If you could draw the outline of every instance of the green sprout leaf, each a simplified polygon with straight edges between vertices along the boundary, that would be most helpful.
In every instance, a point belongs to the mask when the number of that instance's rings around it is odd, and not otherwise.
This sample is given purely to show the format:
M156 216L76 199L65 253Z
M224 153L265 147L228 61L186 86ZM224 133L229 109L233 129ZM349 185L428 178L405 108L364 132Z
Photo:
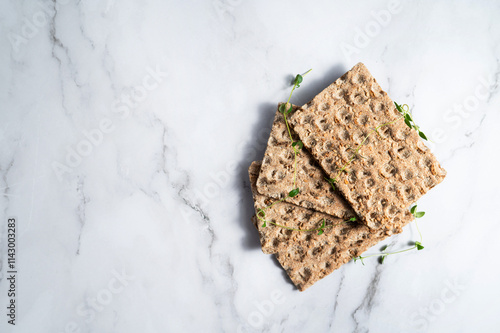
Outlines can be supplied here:
M410 128L412 128L412 126L410 122L410 121L407 120L405 116L405 120L404 121L406 125Z
M284 103L279 106L279 111L280 113L284 113L286 110L286 103Z
M298 146L298 147L296 148L301 149L303 148L303 144L302 141L299 140L299 141L294 142L292 145L293 147Z
M302 75L298 74L297 73L296 79L295 77L294 83L298 89L300 87L300 83L304 80L303 79Z
M417 241L416 240L415 245L418 251L419 250L423 250L424 248L424 246L420 243L422 242Z
M405 104L402 106L394 102L395 105L397 109L403 116L405 124L410 128L415 130L421 138L427 141L428 141L428 139L426 135L422 132L420 130L419 126L416 125L411 115L411 113L409 113L409 107Z
M398 105L395 101L394 103L397 109L400 113L404 113L400 105Z
M288 196L290 197L294 197L295 196L299 193L299 188L296 188L289 192Z
M263 228L267 227L266 221L265 220L261 227Z
M379 260L380 264L383 264L385 259L387 256L388 255L385 255L381 256Z
M292 112L293 108L293 107L290 103L290 106L288 110L286 111L286 115L290 114Z
M416 204L415 206L411 207L410 211L412 215L416 218L420 218L424 216L425 214L425 212L418 212L416 211L417 207L417 206Z
M385 251L387 249L388 245L384 245L381 249L381 251Z
M420 218L424 216L425 214L425 212L417 212L414 214L415 218Z
M363 265L364 265L363 257L361 256L356 257L353 258L354 260L355 263L357 260L360 260Z
M336 189L335 186L335 180L331 178L327 179L329 178L324 177L325 181L326 179L332 187L334 191Z
M348 220L351 222L357 221L357 218L356 217L352 217Z
M322 224L321 226L318 230L318 235L322 235L324 232L325 223L325 219L322 220Z

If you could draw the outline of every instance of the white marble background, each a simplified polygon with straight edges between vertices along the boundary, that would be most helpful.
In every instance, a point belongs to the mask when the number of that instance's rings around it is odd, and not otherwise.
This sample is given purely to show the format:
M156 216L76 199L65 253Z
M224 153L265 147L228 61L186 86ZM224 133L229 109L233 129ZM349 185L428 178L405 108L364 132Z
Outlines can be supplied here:
M4 0L0 2L0 186L3 194L0 201L0 332L498 332L500 325L499 217L493 210L499 205L498 157L500 48L499 1L283 1L218 0L198 1L94 1ZM374 260L347 264L303 293L297 292L273 257L262 253L251 221L252 205L246 170L250 162L262 157L276 104L287 99L292 75L314 68L291 100L298 105L306 102L357 62L362 60L394 100L410 105L420 126L434 140L433 150L449 173L445 181L419 201L419 207L428 213L420 222L425 250L391 257L381 266ZM17 267L16 326L8 325L7 218L17 217ZM387 241L397 248L416 237L414 226L409 226L404 233Z

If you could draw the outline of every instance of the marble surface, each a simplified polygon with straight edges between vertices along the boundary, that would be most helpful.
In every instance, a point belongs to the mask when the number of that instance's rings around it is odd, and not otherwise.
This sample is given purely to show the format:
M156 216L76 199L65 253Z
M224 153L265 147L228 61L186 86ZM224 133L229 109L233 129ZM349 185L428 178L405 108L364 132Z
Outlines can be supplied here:
M0 332L498 332L500 325L500 267L496 256L500 222L493 210L499 203L498 158L500 47L500 3L492 1L320 1L316 2L225 0L193 1L93 1L5 0L0 3L0 185L2 192L0 203ZM372 260L347 264L303 293L297 291L272 256L261 253L257 235L250 221L253 209L246 169L252 161L262 158L277 102L287 100L292 75L313 69L291 100L303 104L359 61L363 61L393 99L411 106L417 122L433 140L432 149L449 173L446 179L417 203L427 213L420 223L425 249L387 258L383 266ZM17 229L16 326L8 324L9 291L7 220L15 216ZM397 248L416 238L415 226L408 226L403 233L386 241Z

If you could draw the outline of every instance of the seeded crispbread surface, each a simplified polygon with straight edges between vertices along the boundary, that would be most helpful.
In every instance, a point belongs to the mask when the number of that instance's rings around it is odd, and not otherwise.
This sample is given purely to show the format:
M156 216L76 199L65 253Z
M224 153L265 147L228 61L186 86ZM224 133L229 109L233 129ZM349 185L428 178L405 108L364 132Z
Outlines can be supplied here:
M299 245L292 246L286 250L275 253L276 257L296 287L301 291L303 291L321 279L325 277L355 257L359 256L367 250L389 236L381 229L373 231L364 225L356 225L352 231L352 237L346 237L341 243L328 243L315 247L306 247Z
M286 249L281 250L274 254L281 265L293 283L299 291L303 291L321 279L325 277L355 257L359 256L371 247L388 237L381 229L375 231L371 230L365 225L357 224L352 227L355 233L355 237L346 238L344 242L339 243L335 242L322 244L316 247L308 247L293 244ZM260 221L256 216L252 216L252 222L257 228Z
M346 220L338 218L322 213L284 202L280 202L265 211L265 220L296 229L316 229L320 227L324 218L326 226L322 235L317 235L317 232L311 232L293 231L267 223L267 227L262 227L263 222L259 220L258 229L263 253L271 254L287 248L294 244L310 245L321 244L336 237L340 240L343 237L351 237L353 223L345 223ZM253 162L249 169L249 176L253 194L256 215L260 209L261 209L278 200L259 194L256 188L256 183L259 172L261 166L261 162ZM395 232L391 230L388 234Z
M293 282L299 290L303 291L353 258L360 255L369 248L392 234L401 232L402 225L390 230L384 227L377 230L372 230L365 225L354 223L348 223L336 225L330 228L327 227L322 235L317 235L317 232L290 231L270 224L263 229L261 220L254 216L252 222L259 232L264 253L274 254ZM319 213L312 210L296 206L282 201L266 212L266 218L273 218L271 213L276 207L276 212L286 215L288 225L317 227L316 219L323 217L333 225L335 218L328 215ZM250 178L257 212L263 196L256 192L255 183L260 167L260 162L253 162L249 169ZM412 220L412 215L408 212L405 216L405 224Z
M390 223L395 224L394 219L402 213L425 193L444 179L446 172L439 164L434 156L421 140L415 131L406 126L402 118L394 123L380 128L378 134L372 133L359 151L360 157L356 158L347 168L348 172L340 175L337 179L336 186L353 208L356 213L361 216L371 228L377 228ZM339 170L353 157L353 152L368 134L379 125L391 122L401 117L390 98L381 88L363 64L359 63L291 116L290 122L302 141L330 178L335 178Z
M337 223L341 220L325 214L284 202L280 202L265 212L268 221L276 218L276 223L283 224L284 219L287 226L306 228L316 228L321 224L316 221L323 218L333 227L326 227L323 234L318 236L316 232L290 231L270 224L263 228L262 221L254 217L252 221L259 233L264 253L274 254L293 282L301 292L356 256L360 255L369 248L390 235L402 232L401 226L390 228L385 227L378 230L372 230L365 225L356 223ZM249 169L250 180L254 197L256 212L265 204L266 198L256 191L255 185L261 162L253 162ZM412 216L408 211L405 217L406 224L412 220Z
M262 165L257 182L257 191L266 196L280 199L286 196L294 188L300 188L300 193L294 197L288 197L285 201L302 207L309 208L337 217L345 219L355 217L355 213L345 199L335 191L325 178L327 176L308 151L304 148L299 151L296 162L297 175L295 187L293 183L295 172L294 150L291 144L290 135L286 126L283 114L277 111L275 117ZM291 136L297 141L298 136L290 129ZM292 114L297 110L298 106L293 106Z

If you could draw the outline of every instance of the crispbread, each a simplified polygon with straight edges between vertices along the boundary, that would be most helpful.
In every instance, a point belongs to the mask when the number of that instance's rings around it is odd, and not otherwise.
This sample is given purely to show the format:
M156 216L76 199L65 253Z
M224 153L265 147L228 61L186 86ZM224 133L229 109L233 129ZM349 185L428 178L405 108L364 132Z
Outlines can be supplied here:
M269 254L275 253L295 247L299 246L305 249L313 249L330 246L344 247L344 244L350 244L354 240L358 240L367 238L369 234L390 236L390 235L401 232L402 225L394 228L387 226L375 232L373 232L364 225L357 223L347 223L342 219L284 202L279 202L265 212L265 219L280 224L293 228L308 229L318 228L321 224L321 220L324 218L327 226L322 235L318 235L317 232L308 232L287 230L287 229L270 224L266 227L262 227L262 221L258 220L256 226L259 231L263 252ZM254 200L255 209L256 213L262 208L275 201L260 194L256 190L255 184L261 163L259 162L253 162L249 168L249 174ZM406 224L412 220L412 216L408 211L405 217Z
M315 229L320 227L324 218L326 226L323 235L317 235L317 232L308 232L294 231L273 225L268 223L267 227L262 227L263 222L257 225L263 252L269 254L275 253L294 245L301 245L305 247L312 246L316 247L337 237L338 240L347 237L351 237L350 233L353 223L345 223L346 220L284 202L280 202L275 204L272 208L265 210L265 217L266 220L292 228L301 229ZM255 186L261 163L259 162L253 162L249 168L249 174L253 195L256 214L261 209L276 201L276 199L266 197L258 193ZM391 230L387 233L392 233L395 231Z
M325 277L355 257L359 256L368 249L389 236L384 234L383 230L371 231L366 225L357 224L352 226L355 232L353 238L346 238L345 242L340 244L336 243L321 245L312 249L306 248L300 245L292 245L286 249L274 253L278 261L299 291L303 291L321 279ZM252 223L258 228L259 221L255 215L252 218Z
M356 223L347 223L334 226L330 228L325 228L324 234L320 235L314 232L291 231L272 225L263 228L260 220L254 215L251 220L259 232L263 251L269 254L275 254L280 263L299 290L303 291L353 258L360 255L369 248L392 234L400 233L402 225L390 230L385 227L373 231L365 225ZM337 220L333 217L284 202L276 204L266 212L266 219L272 218L274 210L288 219L285 223L290 226L306 228L314 228L318 226L316 219L323 217L332 224ZM259 205L264 197L255 191L255 183L259 170L260 162L253 162L249 169L249 173L257 212ZM409 212L405 215L405 223L411 222L412 216Z
M297 156L296 166L297 170L296 187L300 188L300 193L294 197L287 197L287 195L294 187L293 181L295 172L294 162L294 153L288 131L285 123L283 114L277 110L262 165L257 182L257 191L266 196L280 199L286 197L286 201L305 208L313 208L317 211L341 218L348 219L356 215L350 206L332 187L325 178L327 176L304 147ZM297 135L290 128L293 139L298 139ZM297 110L298 106L293 106L292 114Z
M301 291L303 291L318 281L342 266L353 258L359 256L371 247L388 237L382 229L374 231L369 229L367 226L358 224L352 229L352 237L347 237L340 243L330 243L323 246L308 248L299 245L295 245L285 250L279 252L274 254L296 287Z
M372 133L358 153L364 157L356 158L347 168L348 173L342 173L337 181L336 186L350 204L358 215L363 217L369 227L376 229L388 224L397 225L399 216L406 213L407 207L444 179L446 172L439 164L434 156L419 138L416 132L405 125L403 118L378 130L378 134ZM330 178L335 178L340 170L353 155L354 150L372 130L378 126L395 120L401 117L391 100L374 79L363 64L359 63L292 115L290 123L303 142Z

